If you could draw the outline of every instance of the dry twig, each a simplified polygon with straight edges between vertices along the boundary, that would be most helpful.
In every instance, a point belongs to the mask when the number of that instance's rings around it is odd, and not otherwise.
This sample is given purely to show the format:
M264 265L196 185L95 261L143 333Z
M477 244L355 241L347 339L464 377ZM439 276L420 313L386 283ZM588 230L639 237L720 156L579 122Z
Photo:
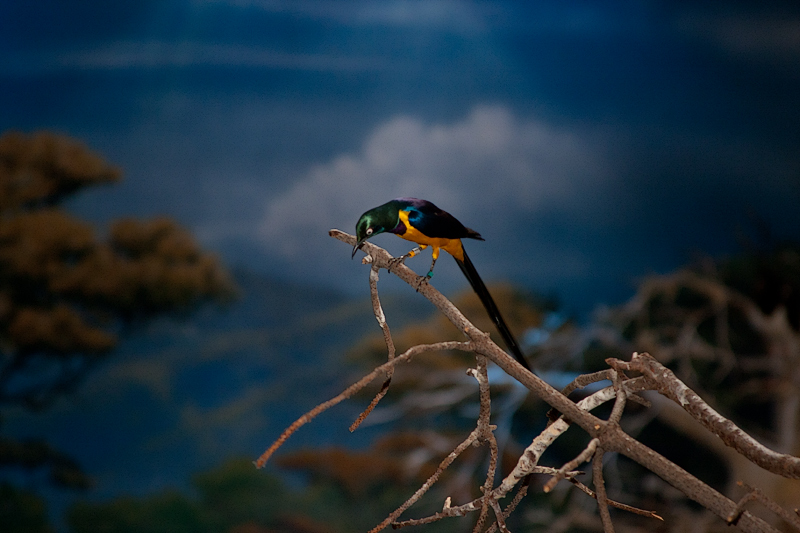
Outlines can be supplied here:
M478 380L480 396L480 412L476 429L442 461L434 474L409 499L370 532L374 533L391 524L394 528L427 523L479 511L476 532L483 526L490 507L496 517L489 530L508 531L505 520L526 493L531 474L544 471L537 464L542 453L572 424L579 426L591 437L590 445L575 459L557 471L551 469L554 477L544 490L551 490L555 480L566 478L577 486L572 469L580 463L593 458L594 493L605 532L613 531L608 506L659 519L655 513L632 508L607 499L603 477L603 454L615 452L626 456L645 467L724 520L735 516L736 525L744 532L777 532L769 524L745 511L738 505L692 475L626 434L618 424L628 398L638 400L636 393L650 388L674 400L708 428L754 463L787 478L800 478L800 459L770 451L713 410L667 369L646 354L634 353L631 363L609 359L610 369L601 374L579 378L573 386L578 387L598 379L611 379L613 385L575 403L523 367L491 341L489 336L472 325L455 306L428 283L419 284L419 277L403 264L390 265L391 256L381 248L367 241L362 248L367 254L364 263L371 263L370 282L375 312L386 341L390 359L333 399L313 409L290 426L256 463L259 467L298 428L326 409L353 395L380 374L388 376L383 388L371 405L377 404L387 388L395 365L423 351L454 349L473 351L477 358L477 368L469 372ZM526 449L510 474L492 489L497 459L497 447L489 420L490 410L489 390L486 369L487 359L493 362L560 413L561 417L546 428ZM377 295L377 271L390 266L392 273L408 283L437 307L467 338L467 342L445 342L416 346L393 358L393 344ZM490 462L481 497L462 505L452 506L450 497L446 499L442 511L426 518L396 522L397 518L423 495L468 446L487 443L490 451ZM616 401L609 420L603 420L588 412L612 398ZM505 511L501 509L499 501L519 484L520 490ZM352 246L356 237L331 229L331 236ZM625 372L641 372L641 377L628 378ZM369 407L360 419L369 414Z
M751 501L757 501L781 518L788 524L792 526L795 530L800 531L800 517L797 516L797 510L795 510L795 515L787 511L775 502L769 498L758 488L751 487L745 483L740 481L736 483L748 491L737 503L736 507L726 519L729 524L736 524L743 511L746 504Z
M396 351L389 327L382 308L378 294L377 283L379 279L379 269L374 266L370 269L369 283L371 298L374 313L383 334L384 340L386 344L389 362L394 359ZM393 365L387 372L387 376L380 390L368 406L357 418L349 428L350 432L354 432L374 409L380 401L386 394L390 385L394 371Z

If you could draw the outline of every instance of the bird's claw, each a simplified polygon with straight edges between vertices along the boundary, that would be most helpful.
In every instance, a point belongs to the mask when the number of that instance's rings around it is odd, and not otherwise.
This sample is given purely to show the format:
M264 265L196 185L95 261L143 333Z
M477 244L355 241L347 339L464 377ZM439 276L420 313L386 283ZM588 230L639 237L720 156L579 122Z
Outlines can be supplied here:
M417 281L416 288L416 292L420 292L419 291L423 284L427 284L430 278L429 274L425 276L419 276Z
M385 269L391 272L394 267L401 264L406 260L405 256L401 255L400 257L392 257L389 261L389 266Z
M391 273L393 268L395 268L398 264L402 264L406 258L405 254L404 256L395 257L388 260L388 265L387 270L390 274Z

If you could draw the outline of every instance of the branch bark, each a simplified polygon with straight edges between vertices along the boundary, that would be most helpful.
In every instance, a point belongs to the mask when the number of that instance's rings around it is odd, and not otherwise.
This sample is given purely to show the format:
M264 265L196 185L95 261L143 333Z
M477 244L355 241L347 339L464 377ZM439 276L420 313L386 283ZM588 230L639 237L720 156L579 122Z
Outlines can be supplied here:
M659 476L693 500L699 503L725 521L738 508L735 503L686 471L623 432L618 424L603 420L583 410L565 396L534 374L528 371L490 340L489 335L479 330L446 298L429 283L419 283L419 276L403 264L391 265L391 272L414 288L432 303L467 337L475 352L488 358L573 423L579 426L598 442L598 447L605 452L617 452L635 461ZM372 264L372 268L389 268L392 257L388 252L370 242L365 242L361 248L367 255L362 262ZM759 518L745 511L740 515L737 525L744 532L777 532L777 530ZM334 229L329 231L329 235L353 247L357 239L352 235ZM792 466L782 475L796 478L796 472ZM786 464L790 465L799 460L792 457Z

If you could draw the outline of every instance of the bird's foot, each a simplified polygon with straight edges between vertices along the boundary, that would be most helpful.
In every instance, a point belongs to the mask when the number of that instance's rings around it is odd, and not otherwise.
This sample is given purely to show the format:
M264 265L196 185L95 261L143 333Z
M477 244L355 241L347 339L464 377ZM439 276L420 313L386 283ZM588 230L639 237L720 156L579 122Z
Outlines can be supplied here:
M419 291L423 284L427 285L429 281L430 277L429 275L424 275L426 276L419 276L417 281L416 288L416 292L420 292Z
M406 259L406 255L402 255L402 256L392 258L388 260L388 265L387 270L390 274L391 273L393 268L394 268L398 265L403 263Z

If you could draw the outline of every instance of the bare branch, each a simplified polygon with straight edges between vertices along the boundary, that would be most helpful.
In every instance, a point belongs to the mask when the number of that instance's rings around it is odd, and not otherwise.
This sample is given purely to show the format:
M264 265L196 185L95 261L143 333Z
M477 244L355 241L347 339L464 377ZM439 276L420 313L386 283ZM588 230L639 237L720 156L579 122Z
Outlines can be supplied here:
M467 342L448 341L425 345L418 345L410 348L399 356L378 367L355 383L350 386L337 396L317 406L303 415L290 425L280 436L255 462L256 468L262 468L278 448L298 429L326 410L351 397L375 379L379 375L387 372L397 364L406 361L414 356L428 351L449 350L457 350L471 351L471 344Z
M599 444L599 439L596 438L591 440L584 450L575 458L562 466L548 482L544 486L544 492L550 492L560 480L564 480L568 473L572 471L580 465L588 461L594 456Z
M515 467L494 491L494 496L499 499L504 497L522 479L534 472L542 455L551 444L569 428L569 422L562 417L550 425L539 435L535 438L520 457ZM607 387L580 401L577 406L588 411L614 398L615 393L612 387ZM549 488L545 487L545 493Z
M603 460L604 452L602 448L598 447L593 459L593 483L595 487L597 501L601 519L605 533L614 533L614 529L608 507L609 503L605 489L605 484L603 476Z
M496 442L492 433L493 427L489 425L490 405L490 399L487 368L485 357L477 356L477 369L471 369L467 372L475 378L479 384L481 408L478 425L462 443L442 461L432 476L410 498L394 511L383 521L369 532L376 533L391 524L396 528L403 527L399 524L393 524L398 517L421 498L438 480L444 471L470 446L479 443L483 440L489 441L493 446L493 463L490 467L490 475L493 480L497 453ZM434 521L450 516L461 516L451 513L449 497L442 512L437 514ZM485 510L481 509L481 516L485 516Z
M497 427L490 425L491 407L491 400L487 369L488 363L484 356L476 355L477 368L468 370L468 372L475 377L479 384L480 406L478 423L479 441L488 442L490 449L490 461L482 491L485 494L489 494L493 487L498 459L498 446L493 431ZM490 503L489 498L485 498L474 530L479 532L482 528L487 516Z
M490 498L489 499L490 504L495 513L496 518L496 522L498 530L502 533L510 533L506 525L504 515L497 500Z
M371 300L374 314L381 328L387 348L388 358L389 362L395 358L396 351L389 327L382 308L378 294L377 283L379 279L379 269L374 266L370 270L369 281ZM356 430L372 411L386 394L390 385L394 371L393 365L387 372L387 376L380 390L365 410L356 419L349 429L352 433Z
M531 479L530 475L524 478L516 495L503 512L503 517L506 518L514 511L520 502L527 494ZM486 533L494 533L497 528L497 523L493 523ZM477 526L474 531L478 531Z
M478 369L470 373L478 380L481 391L481 412L476 429L441 462L438 469L415 494L372 531L376 532L390 524L394 527L431 522L480 510L483 517L489 506L495 511L496 523L490 529L506 530L505 519L524 493L522 489L506 511L501 510L499 501L523 480L524 490L544 450L573 423L587 432L595 446L593 466L596 495L606 531L613 531L607 506L615 506L605 495L601 459L605 452L616 452L632 459L723 519L738 511L735 503L667 459L623 432L618 422L623 412L627 398L634 398L637 392L653 389L671 398L749 459L764 468L788 478L800 478L800 459L773 452L760 444L714 411L669 371L649 356L635 354L630 364L617 360L608 361L614 370L603 375L612 378L613 385L575 403L523 367L465 318L461 312L429 283L419 283L420 277L403 264L390 264L392 257L381 248L367 241L362 248L368 255L364 259L376 273L370 277L377 283L377 269L391 267L391 272L410 285L435 305L469 340L465 343L439 343L415 347L382 365L334 399L319 406L293 424L257 462L260 466L293 431L324 410L355 393L381 373L389 374L396 363L406 360L415 353L437 349L463 349L474 351L478 357ZM525 451L512 472L494 490L490 490L496 456L491 427L488 422L489 404L483 357L489 359L563 415L540 434ZM454 508L448 498L441 513L414 521L394 522L402 513L417 501L436 482L444 471L468 446L488 441L491 455L489 472L483 486L484 496ZM773 527L746 511L738 513L737 526L744 532L776 532ZM617 399L610 420L602 420L588 411L611 398ZM329 235L353 246L356 242L354 236L332 229ZM642 377L630 379L623 373L628 370L642 372ZM382 311L375 315L382 324ZM586 451L585 459L592 455Z
M793 515L769 498L758 488L751 487L745 483L740 481L736 483L745 489L749 492L738 501L736 507L725 520L730 524L736 524L743 511L746 504L751 501L757 501L781 518L796 530L800 532L800 517Z
M649 355L634 353L630 363L614 359L606 361L613 367L631 371L641 372L653 389L674 401L708 429L718 436L729 446L735 449L744 456L764 469L787 478L800 479L800 458L785 454L777 453L764 446L714 410L670 371Z
M607 502L610 507L612 507L635 514L649 518L654 518L663 522L665 520L653 511L648 511L614 501L608 498ZM597 494L586 486L572 477L567 475L567 479L580 490L594 499L597 499Z

